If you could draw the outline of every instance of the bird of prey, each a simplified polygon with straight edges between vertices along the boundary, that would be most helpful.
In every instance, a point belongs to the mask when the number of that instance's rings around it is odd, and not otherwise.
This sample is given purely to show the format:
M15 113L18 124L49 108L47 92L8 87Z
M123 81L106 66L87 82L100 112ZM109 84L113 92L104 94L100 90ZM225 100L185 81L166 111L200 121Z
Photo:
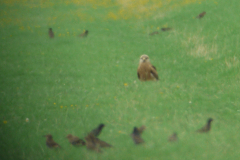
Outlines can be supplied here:
M196 131L200 133L209 132L211 129L211 123L213 120L214 119L210 118L207 120L207 124L198 130Z
M85 142L81 139L77 137L70 134L68 134L66 138L68 138L69 142L73 145L77 146L81 145L85 145Z
M54 34L52 30L52 28L49 28L48 34L50 38L54 38Z
M87 37L88 33L88 30L86 30L81 34L78 36L81 37L83 37L81 38Z
M155 67L151 64L148 56L146 55L142 55L140 58L139 64L138 68L137 73L139 80L144 81L153 80L157 80L159 79L158 76L156 69L156 67Z
M46 137L46 145L50 148L60 148L62 147L53 140L53 136L50 134L46 135L43 136Z
M162 31L169 31L173 28L168 28L170 27L166 28L161 28Z
M105 125L103 124L99 124L99 126L91 131L91 133L94 135L92 136L98 137L102 130Z
M144 141L141 137L141 134L139 132L137 127L134 127L134 129L131 135L132 138L135 144L139 144L144 143Z
M169 136L168 140L169 142L173 142L178 140L177 133L175 132L170 136Z
M204 17L206 13L205 11L201 13L196 17L196 18L200 19Z
M160 34L159 33L158 31L155 31L151 33L148 35L152 36L156 34Z

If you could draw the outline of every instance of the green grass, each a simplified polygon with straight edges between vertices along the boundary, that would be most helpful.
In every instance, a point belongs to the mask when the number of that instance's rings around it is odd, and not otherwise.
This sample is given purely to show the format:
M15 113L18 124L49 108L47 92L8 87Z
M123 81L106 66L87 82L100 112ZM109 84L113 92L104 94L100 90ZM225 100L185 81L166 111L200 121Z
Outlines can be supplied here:
M27 0L20 2L13 0L0 3L0 73L0 159L105 159L193 159L197 160L208 159L223 160L240 158L239 147L240 94L239 53L239 2L235 0L230 3L224 0L208 1L164 1L160 4L153 0L128 3L124 5L123 1L99 1L80 2L72 0L67 3L52 0L47 2L42 1L38 2ZM88 150L84 147L76 148L72 147L65 138L69 132L82 138L100 123L104 123L106 126L99 138L113 145L112 149L103 149L103 153L99 154ZM137 78L137 70L139 58L143 54L149 55L152 64L156 66L160 78L159 82L140 82ZM135 126L145 125L147 129L142 136L146 143L137 147L129 136ZM46 148L44 134L52 134L55 140L61 145L63 149L54 150ZM203 126L209 116L214 119L211 132L207 134L196 134L195 130ZM169 32L162 32L158 35L148 37L148 33L167 26L174 29ZM167 142L167 137L175 131L179 134L179 142L172 144ZM86 39L80 39L76 36L88 28L90 33ZM53 28L55 39L49 39L47 34L49 26ZM193 18L203 11L207 11L206 16L201 20Z

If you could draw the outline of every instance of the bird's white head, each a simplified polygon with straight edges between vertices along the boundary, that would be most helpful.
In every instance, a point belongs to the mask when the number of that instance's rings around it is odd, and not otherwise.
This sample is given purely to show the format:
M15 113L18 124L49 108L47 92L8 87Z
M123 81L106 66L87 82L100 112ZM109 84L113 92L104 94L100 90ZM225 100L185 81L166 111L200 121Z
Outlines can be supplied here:
M140 63L147 62L150 62L148 55L141 55L140 60L139 64Z

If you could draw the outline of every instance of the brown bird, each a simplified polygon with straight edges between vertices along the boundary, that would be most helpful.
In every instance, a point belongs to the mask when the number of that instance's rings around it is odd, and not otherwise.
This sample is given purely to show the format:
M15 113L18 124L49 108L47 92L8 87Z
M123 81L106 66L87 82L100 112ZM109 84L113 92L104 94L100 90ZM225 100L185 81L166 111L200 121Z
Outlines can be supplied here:
M169 31L173 28L161 28L162 31Z
M170 142L174 142L178 140L177 133L175 131L170 137L169 135L168 141Z
M90 134L89 134L84 138L86 141L86 145L87 149L96 151L97 152L102 152L99 147L101 145L97 144L95 137L91 132Z
M132 138L135 143L135 144L139 144L144 143L144 140L142 139L137 127L134 127L133 133L131 135Z
M94 135L92 136L98 137L102 130L105 125L103 124L99 124L99 126L91 131L91 133Z
M68 134L66 138L68 138L69 142L73 145L77 146L81 145L85 145L85 142L81 139L77 137L70 134Z
M213 120L214 119L210 118L207 120L207 124L203 127L200 129L195 132L197 132L201 133L208 132L211 130L211 123Z
M206 13L205 11L201 13L196 17L196 18L200 19L204 17Z
M158 76L156 69L156 67L155 67L151 64L148 56L146 55L142 55L140 58L139 64L138 68L137 73L139 80L144 81L153 80L157 80L159 79Z
M137 129L139 133L139 134L143 134L142 133L146 128L143 124L141 127L137 128Z
M83 37L81 38L87 37L88 33L88 30L86 30L81 34L78 36L81 37Z
M49 29L48 33L50 38L54 38L54 34L51 27L50 29L49 27Z
M148 35L152 36L160 33L157 31L155 31L151 33Z
M62 147L53 140L53 136L50 134L46 135L43 136L46 137L46 145L50 148L60 148Z

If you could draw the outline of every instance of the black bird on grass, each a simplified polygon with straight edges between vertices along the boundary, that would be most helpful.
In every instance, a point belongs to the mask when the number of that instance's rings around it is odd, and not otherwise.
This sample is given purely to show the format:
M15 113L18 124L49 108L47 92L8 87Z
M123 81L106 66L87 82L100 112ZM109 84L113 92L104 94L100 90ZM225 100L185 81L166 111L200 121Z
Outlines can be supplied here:
M50 38L54 38L54 34L51 27L50 29L49 27L49 29L48 33Z
M134 127L133 132L131 135L132 138L135 143L135 144L139 144L144 143L144 141L141 137L141 135L137 127Z
M85 142L81 139L77 137L70 134L68 134L66 138L68 138L69 141L72 145L77 146L81 145L85 145Z
M195 132L197 132L201 133L208 132L211 130L211 123L213 120L214 119L210 118L207 120L207 124L200 129Z
M81 37L83 37L81 38L87 37L88 33L88 30L86 30L81 34L78 36Z
M161 28L162 31L169 31L173 28Z
M196 18L200 19L204 17L206 13L205 11L201 13L196 17Z
M46 145L50 148L60 148L62 147L53 140L53 136L50 134L46 135L43 136L46 137Z
M175 131L170 137L169 135L168 141L170 142L174 142L178 140L177 133Z
M93 150L99 153L100 152L102 152L99 147L101 145L97 144L95 137L91 132L90 134L89 134L84 138L86 142L86 145L87 149L92 150Z
M91 131L91 133L94 135L92 136L98 137L102 130L105 125L103 124L99 124L99 126Z

